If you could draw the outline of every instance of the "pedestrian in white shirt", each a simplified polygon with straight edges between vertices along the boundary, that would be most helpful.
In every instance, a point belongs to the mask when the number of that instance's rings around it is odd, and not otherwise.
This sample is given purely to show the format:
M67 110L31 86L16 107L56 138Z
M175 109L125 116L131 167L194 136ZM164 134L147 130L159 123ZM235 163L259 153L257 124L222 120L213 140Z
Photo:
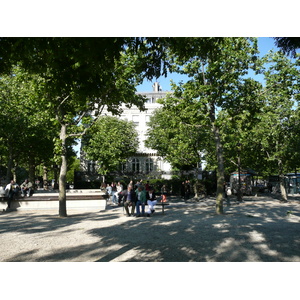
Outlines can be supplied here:
M149 189L149 190L146 195L147 199L148 209L147 213L147 217L151 217L149 216L155 212L154 206L157 204L156 195L154 191L154 188L150 186Z

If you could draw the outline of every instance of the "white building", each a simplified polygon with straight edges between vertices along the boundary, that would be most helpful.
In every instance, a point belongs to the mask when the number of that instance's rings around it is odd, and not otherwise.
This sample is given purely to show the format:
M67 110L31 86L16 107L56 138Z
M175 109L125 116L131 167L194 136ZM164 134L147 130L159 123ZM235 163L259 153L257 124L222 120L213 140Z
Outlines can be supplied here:
M153 91L149 92L138 92L137 94L146 96L147 100L145 104L146 111L141 111L135 106L128 108L124 105L122 109L121 119L132 121L135 123L139 138L139 147L138 151L134 157L130 157L127 161L121 168L121 173L141 177L149 175L152 173L155 177L160 176L166 179L171 179L171 165L158 156L156 150L150 149L145 146L146 134L148 127L147 123L149 122L151 116L155 110L161 106L161 104L157 103L157 99L165 97L168 92L163 92L160 87L159 83L155 82L153 85ZM84 154L81 152L81 167L84 174L85 172L85 180L90 181L86 178L91 178L96 179L97 176L95 171L96 167L95 163L84 159ZM112 115L104 110L102 114Z
M125 166L123 166L125 171L138 173L143 174L148 174L152 172L159 174L164 178L168 179L171 178L170 171L171 173L171 165L167 162L157 156L156 150L150 149L145 146L146 135L148 128L147 124L149 121L151 116L155 110L161 106L161 104L157 103L157 100L166 96L167 92L162 91L158 82L153 83L153 92L137 92L141 95L146 96L147 100L145 104L146 111L141 112L137 107L133 107L129 109L124 106L123 108L123 112L121 116L122 119L126 119L135 123L136 127L139 137L139 146L138 153L133 157L129 158Z

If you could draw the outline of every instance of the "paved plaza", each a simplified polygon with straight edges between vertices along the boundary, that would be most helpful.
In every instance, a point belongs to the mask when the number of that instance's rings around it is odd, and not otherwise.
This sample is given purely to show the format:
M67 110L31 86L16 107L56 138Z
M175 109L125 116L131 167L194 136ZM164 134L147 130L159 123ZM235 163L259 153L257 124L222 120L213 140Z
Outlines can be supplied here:
M25 210L0 213L0 261L7 262L127 262L300 262L300 198L290 197L289 203L282 203L277 199L266 196L245 197L243 203L239 204L232 200L230 206L224 205L224 215L215 214L215 200L211 197L198 202L190 200L186 203L180 199L172 197L164 215L159 206L151 218L144 217L138 218L125 216L122 207L116 207L108 206L105 211L85 211L69 209L67 218L59 218L57 210Z

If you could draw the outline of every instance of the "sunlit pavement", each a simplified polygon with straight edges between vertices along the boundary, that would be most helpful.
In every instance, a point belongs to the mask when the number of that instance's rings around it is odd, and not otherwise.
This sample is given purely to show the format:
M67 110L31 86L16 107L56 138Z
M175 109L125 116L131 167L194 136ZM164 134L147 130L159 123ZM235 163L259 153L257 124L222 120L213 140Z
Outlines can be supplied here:
M197 201L191 199L186 202L179 198L169 199L170 203L163 215L159 207L150 218L125 217L123 207L109 207L103 212L83 212L76 210L68 210L68 218L60 218L57 211L50 210L22 211L0 213L0 261L96 261L100 262L117 261L198 262L254 262L265 261L288 262L300 261L300 202L298 197L292 197L290 202L284 203L269 197L244 197L244 202L237 204L232 197L230 207L224 201L224 215L215 214L215 202L213 198Z

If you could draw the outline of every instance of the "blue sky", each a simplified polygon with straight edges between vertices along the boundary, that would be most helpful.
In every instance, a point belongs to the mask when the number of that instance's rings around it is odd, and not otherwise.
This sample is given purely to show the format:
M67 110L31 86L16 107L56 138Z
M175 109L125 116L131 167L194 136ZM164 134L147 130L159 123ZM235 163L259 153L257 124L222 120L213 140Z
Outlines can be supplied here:
M160 84L163 91L171 91L170 81L171 79L175 82L177 83L181 80L185 80L186 77L182 75L174 73L170 74L166 77L161 77L156 80L150 81L146 81L141 85L138 86L137 89L138 92L145 92L152 91L152 86L153 82L158 81ZM259 37L258 40L258 45L261 57L268 53L268 52L273 49L275 51L279 49L275 46L275 41L273 38L267 37ZM259 80L259 76L257 79Z

